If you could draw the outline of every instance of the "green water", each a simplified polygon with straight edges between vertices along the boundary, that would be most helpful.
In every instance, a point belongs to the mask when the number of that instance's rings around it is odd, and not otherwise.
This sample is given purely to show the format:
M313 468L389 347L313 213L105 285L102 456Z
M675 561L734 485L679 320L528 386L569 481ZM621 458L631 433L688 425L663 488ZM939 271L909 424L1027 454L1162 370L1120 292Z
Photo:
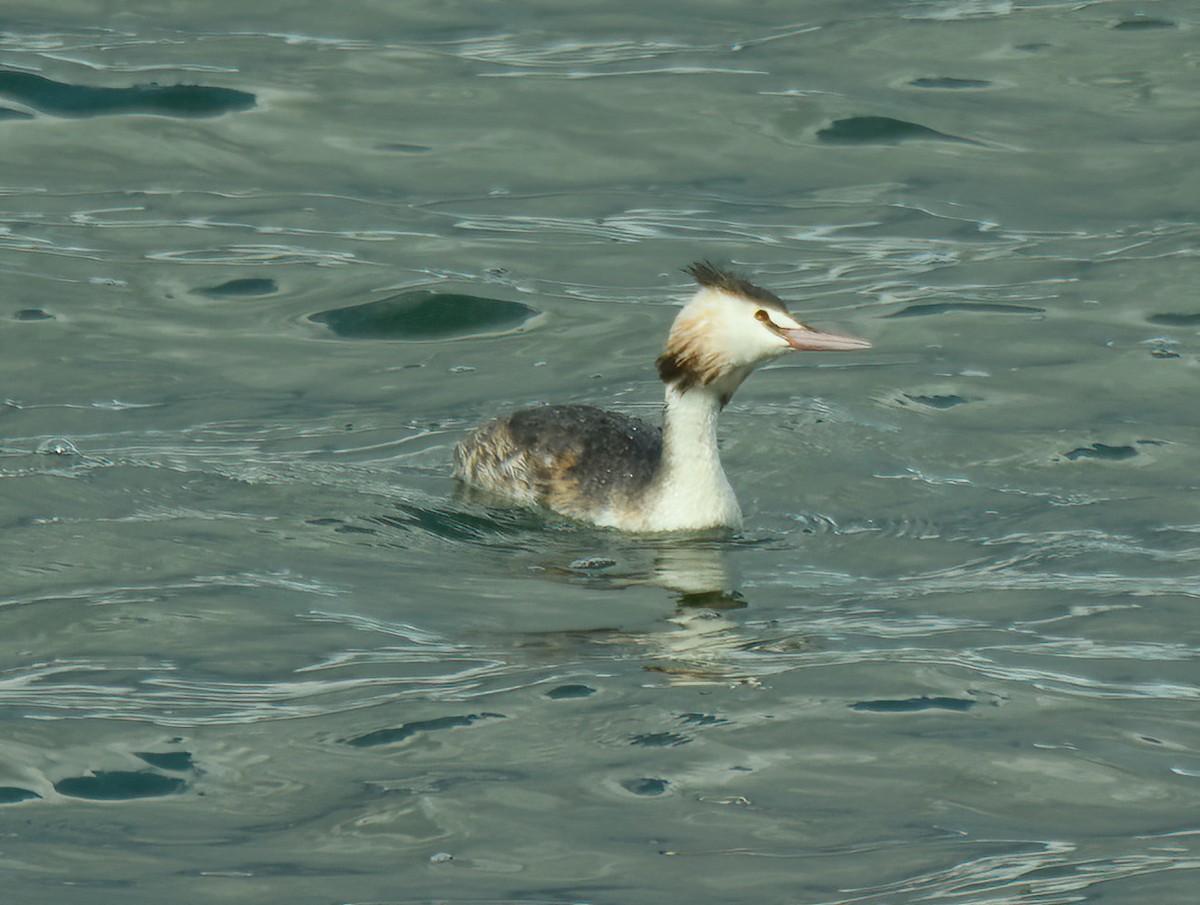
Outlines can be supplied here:
M1198 383L1200 344L1196 10L1182 2L521 3L129 3L14 2L0 21L0 839L6 903L714 903L1036 905L1195 902L1200 837ZM725 465L747 516L738 536L632 538L463 496L448 477L451 446L472 425L518 404L581 401L657 418L653 361L697 259L726 263L785 298L809 324L871 339L868 353L795 355L751 378L721 419Z

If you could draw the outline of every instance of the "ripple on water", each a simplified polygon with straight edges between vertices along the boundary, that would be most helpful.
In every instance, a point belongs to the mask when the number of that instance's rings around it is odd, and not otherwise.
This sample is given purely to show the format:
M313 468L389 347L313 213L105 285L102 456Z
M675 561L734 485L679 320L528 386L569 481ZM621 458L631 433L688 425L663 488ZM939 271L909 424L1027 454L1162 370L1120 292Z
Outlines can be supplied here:
M855 888L853 901L867 905L938 901L1027 903L1041 905L1065 905L1103 895L1100 891L1116 881L1196 865L1191 858L1165 848L1163 838L1141 837L1135 844L1146 851L1129 851L1116 858L1097 858L1067 841L1023 842L952 840L946 843L950 866L927 868L907 875L901 880ZM964 891L977 891L965 896Z
M71 440L60 437L46 438L38 444L35 450L35 454L44 455L75 457L80 457L81 453Z
M308 319L327 325L339 338L430 341L494 335L515 331L537 315L537 310L517 302L466 295L417 290L403 293L377 301L314 313Z
M517 508L490 510L483 514L477 514L459 509L424 507L402 503L397 506L398 513L372 517L370 521L384 527L424 533L444 540L475 542L492 542L514 539L523 545L528 539L529 531L539 526L538 513L533 510Z
M193 771L196 767L191 753L186 751L177 751L175 752L134 752L136 756L154 768L176 772L182 772Z
M643 733L632 736L629 740L629 745L656 748L679 747L690 743L693 739L680 733L664 731L665 732Z

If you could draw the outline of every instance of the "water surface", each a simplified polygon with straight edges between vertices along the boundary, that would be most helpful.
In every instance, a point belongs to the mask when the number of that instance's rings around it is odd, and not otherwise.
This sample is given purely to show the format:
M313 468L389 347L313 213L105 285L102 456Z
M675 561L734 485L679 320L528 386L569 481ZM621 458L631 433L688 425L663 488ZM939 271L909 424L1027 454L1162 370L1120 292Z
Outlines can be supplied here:
M0 281L0 719L0 813L8 894L14 902L138 902L953 903L1193 902L1200 863L1196 499L1200 235L1194 114L1197 14L1188 4L1005 2L510 5L353 2L278 9L242 3L127 3L100 21L87 3L11 4L0 30ZM657 418L653 360L697 258L727 263L786 298L809 323L870 338L869 353L794 356L751 378L723 417L724 459L747 516L734 537L635 538L461 496L448 476L451 446L470 426L506 408L541 401L583 401Z

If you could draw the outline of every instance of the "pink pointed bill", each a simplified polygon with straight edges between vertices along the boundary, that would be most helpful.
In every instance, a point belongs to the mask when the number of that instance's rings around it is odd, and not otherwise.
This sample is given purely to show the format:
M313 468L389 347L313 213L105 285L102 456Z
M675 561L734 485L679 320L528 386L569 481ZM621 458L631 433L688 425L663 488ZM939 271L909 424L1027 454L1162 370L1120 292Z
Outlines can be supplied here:
M777 331L789 344L793 349L801 351L850 351L870 348L871 344L865 340L849 336L803 329L781 328Z

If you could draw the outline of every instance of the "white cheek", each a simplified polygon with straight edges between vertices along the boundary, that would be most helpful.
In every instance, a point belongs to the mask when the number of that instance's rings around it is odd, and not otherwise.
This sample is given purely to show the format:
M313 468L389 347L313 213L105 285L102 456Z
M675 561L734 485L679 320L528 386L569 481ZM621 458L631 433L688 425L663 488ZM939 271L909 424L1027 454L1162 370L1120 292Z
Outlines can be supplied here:
M787 341L761 322L752 318L741 317L729 326L727 337L731 357L740 361L751 362L773 357L785 352L790 348Z

